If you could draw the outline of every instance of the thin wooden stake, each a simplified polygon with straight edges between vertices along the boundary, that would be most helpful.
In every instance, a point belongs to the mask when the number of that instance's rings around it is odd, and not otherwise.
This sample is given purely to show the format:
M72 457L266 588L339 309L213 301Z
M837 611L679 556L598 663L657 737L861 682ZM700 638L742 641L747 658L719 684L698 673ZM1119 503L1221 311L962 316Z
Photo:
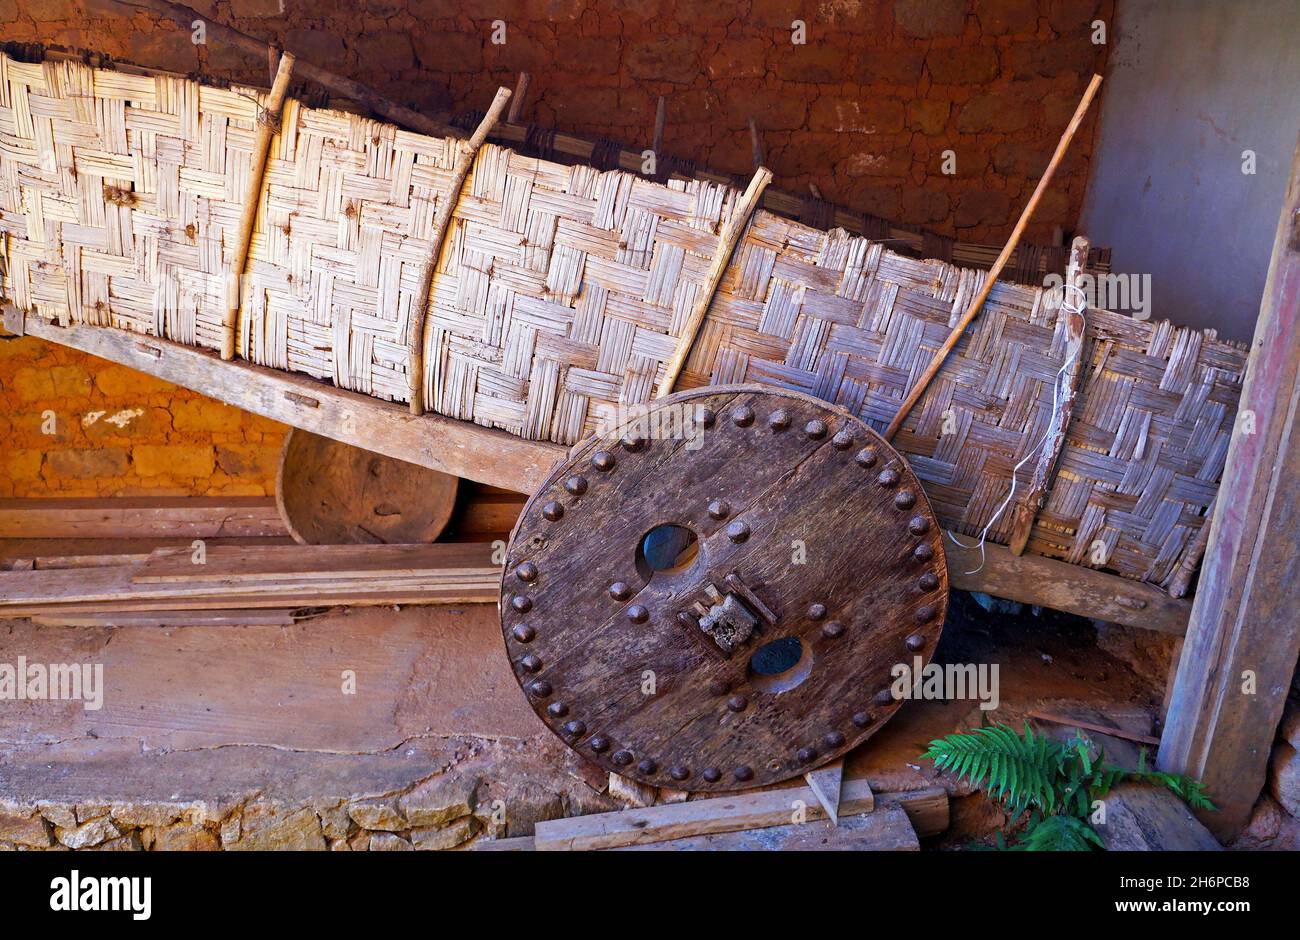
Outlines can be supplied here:
M464 183L486 138L499 120L512 95L509 89L501 87L485 115L468 142L458 142L459 151L453 167L451 184L446 197L438 206L435 214L429 266L425 274L420 293L412 309L413 320L407 330L409 361L410 412L416 415L424 413L423 391L424 387L424 355L432 284L456 205L459 201Z
M980 292L951 331L899 408L884 435L887 440L892 440L905 420L969 325L981 309L998 277L1013 253L1026 227L1081 123L1102 81L1101 75L1094 75L1061 139L1045 172L1016 224L1011 235L989 272Z
M755 171L757 171L763 166L764 160L763 150L760 137L753 116L748 118L748 124L751 140L751 148L752 160Z
M1023 554L1052 477L1052 472L1065 442L1075 400L1079 390L1082 376L1084 335L1086 322L1083 313L1074 311L1069 300L1072 290L1082 290L1082 280L1090 247L1088 239L1077 236L1073 242L1062 290L1062 305L1059 315L1064 322L1065 340L1064 354L1067 364L1060 401L1054 399L1052 419L1033 471L1026 494L1016 507L1009 546L1014 555ZM1053 377L1053 393L1061 379Z
M662 95L658 97L656 109L656 116L652 141L652 150L655 155L656 165L662 150L665 120L665 99Z
M530 72L520 72L512 98L507 118L507 124L520 124L523 109L531 80Z
M661 398L670 394L683 368L727 265L746 224L758 206L763 192L772 179L772 171L760 166L737 204L735 210L722 231L704 283L699 290L680 335L672 357L665 365L665 375L659 384L656 397Z
M264 107L259 110L247 184L244 194L233 253L233 271L238 278L227 300L227 306L223 313L221 359L228 361L234 358L239 317L244 291L243 283L253 231L261 196L268 155L272 138L278 131L281 114L295 60L293 55L286 52L281 55L273 83Z

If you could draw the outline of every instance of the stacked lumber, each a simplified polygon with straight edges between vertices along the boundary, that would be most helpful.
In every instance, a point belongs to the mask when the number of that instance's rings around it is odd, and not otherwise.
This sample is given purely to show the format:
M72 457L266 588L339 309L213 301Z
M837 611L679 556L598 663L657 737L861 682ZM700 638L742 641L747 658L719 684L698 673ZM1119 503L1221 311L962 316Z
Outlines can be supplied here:
M492 563L492 545L482 543L420 545L351 545L335 546L251 545L156 549L147 555L104 556L92 565L83 562L84 555L11 560L11 570L0 573L0 616L34 616L49 619L73 615L138 613L144 611L236 611L261 608L289 609L338 605L452 604L496 601L499 590L500 566Z

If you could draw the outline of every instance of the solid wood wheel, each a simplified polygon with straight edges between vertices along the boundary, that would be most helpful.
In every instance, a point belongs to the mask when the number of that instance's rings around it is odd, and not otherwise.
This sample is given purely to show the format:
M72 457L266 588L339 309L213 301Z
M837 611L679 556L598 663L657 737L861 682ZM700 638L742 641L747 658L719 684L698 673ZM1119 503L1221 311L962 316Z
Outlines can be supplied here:
M301 544L427 543L435 541L447 525L455 506L459 478L294 428L290 430L282 450L275 494L281 517L293 538Z
M587 759L644 783L690 790L723 790L774 783L839 756L874 733L900 704L890 693L892 666L930 658L943 626L948 584L940 528L917 479L901 456L867 425L840 408L803 394L757 386L722 386L688 391L654 402L644 414L577 446L526 504L509 544L501 598L503 633L514 672L531 705L550 729Z

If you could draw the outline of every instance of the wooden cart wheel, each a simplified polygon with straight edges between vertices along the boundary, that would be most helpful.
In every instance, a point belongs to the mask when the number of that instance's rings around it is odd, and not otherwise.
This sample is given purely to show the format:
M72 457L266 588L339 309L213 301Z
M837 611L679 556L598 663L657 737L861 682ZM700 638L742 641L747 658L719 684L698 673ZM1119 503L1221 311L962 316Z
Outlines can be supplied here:
M276 499L279 512L291 536L301 544L425 543L434 541L446 527L455 506L459 478L365 450L299 429L291 429L283 448L277 476Z
M777 783L841 756L880 728L902 703L894 694L896 665L918 668L932 655L945 619L948 580L940 528L919 481L903 457L869 426L843 409L798 392L748 385L706 387L658 399L611 433L578 444L526 504L509 543L500 599L504 639L514 672L531 706L552 731L589 761L645 784L703 792Z

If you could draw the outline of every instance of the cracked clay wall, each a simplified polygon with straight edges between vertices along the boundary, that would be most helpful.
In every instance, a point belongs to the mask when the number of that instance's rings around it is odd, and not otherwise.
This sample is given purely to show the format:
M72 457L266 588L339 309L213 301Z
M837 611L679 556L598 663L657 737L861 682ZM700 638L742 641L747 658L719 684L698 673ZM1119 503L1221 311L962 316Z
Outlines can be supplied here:
M377 86L390 97L421 110L461 112L486 106L498 84L512 86L520 69L533 73L524 117L557 130L649 147L658 95L666 97L665 151L714 169L744 174L750 170L749 117L755 119L777 187L803 193L814 183L827 200L968 241L998 243L1007 236L1092 72L1104 70L1108 45L1094 42L1096 20L1111 23L1114 0L654 0L191 0L200 13L288 47L318 65ZM271 492L280 427L148 379L114 382L112 366L24 339L0 342L0 430L12 444L4 452L0 495L103 495L156 491L202 494ZM215 42L191 43L191 27L105 0L0 0L0 39L93 49L142 65L268 84L267 63ZM1026 235L1041 242L1075 227L1082 203L1093 149L1094 108ZM43 435L41 413L58 411L61 432ZM114 425L101 422L138 408L143 414ZM793 44L795 20L803 21L805 44Z

